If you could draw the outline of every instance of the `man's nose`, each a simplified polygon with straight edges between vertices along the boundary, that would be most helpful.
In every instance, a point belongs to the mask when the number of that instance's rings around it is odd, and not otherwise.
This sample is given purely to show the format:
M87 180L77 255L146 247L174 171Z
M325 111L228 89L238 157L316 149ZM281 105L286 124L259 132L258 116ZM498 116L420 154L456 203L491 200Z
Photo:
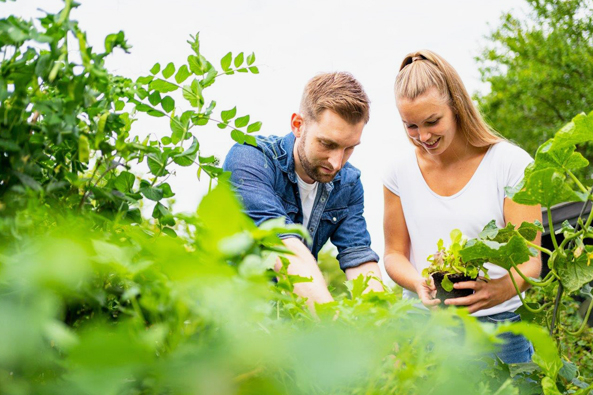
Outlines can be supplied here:
M329 162L331 165L333 170L338 171L341 169L344 156L344 151L342 150L336 150L330 155Z

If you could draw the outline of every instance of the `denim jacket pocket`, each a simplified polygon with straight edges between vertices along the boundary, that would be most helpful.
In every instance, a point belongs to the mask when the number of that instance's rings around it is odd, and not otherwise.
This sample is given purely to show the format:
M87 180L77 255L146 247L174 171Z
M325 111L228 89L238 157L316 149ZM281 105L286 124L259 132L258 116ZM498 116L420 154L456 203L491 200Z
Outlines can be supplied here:
M348 209L346 208L342 208L344 209L334 209L323 212L321 219L325 221L328 221L334 225L340 223L343 219L347 217L348 213Z

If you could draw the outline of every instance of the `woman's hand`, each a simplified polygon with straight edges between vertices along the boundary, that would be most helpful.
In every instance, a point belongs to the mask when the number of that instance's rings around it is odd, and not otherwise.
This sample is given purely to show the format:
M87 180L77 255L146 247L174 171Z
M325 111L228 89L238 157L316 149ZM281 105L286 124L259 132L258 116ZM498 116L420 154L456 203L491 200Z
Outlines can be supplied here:
M433 278L427 279L421 277L416 283L415 286L416 292L424 306L431 309L436 308L437 305L441 303L440 299L435 299L436 293L436 288L432 279Z
M455 283L454 286L455 289L474 289L474 294L464 297L449 299L445 301L445 305L466 306L470 313L496 306L508 300L517 294L508 273L507 275L497 279L486 280L479 277L477 281L470 281Z

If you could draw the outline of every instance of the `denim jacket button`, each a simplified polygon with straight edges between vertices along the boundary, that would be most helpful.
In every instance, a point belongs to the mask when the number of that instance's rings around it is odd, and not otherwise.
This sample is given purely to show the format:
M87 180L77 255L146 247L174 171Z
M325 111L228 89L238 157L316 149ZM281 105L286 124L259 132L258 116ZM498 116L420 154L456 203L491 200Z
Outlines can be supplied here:
M326 198L325 200L325 197L323 197L319 200L321 200L321 202L325 202Z
M310 233L313 233L314 229L312 226L311 228L309 228Z
M332 219L333 222L336 222L337 220L336 216L335 218L334 216Z

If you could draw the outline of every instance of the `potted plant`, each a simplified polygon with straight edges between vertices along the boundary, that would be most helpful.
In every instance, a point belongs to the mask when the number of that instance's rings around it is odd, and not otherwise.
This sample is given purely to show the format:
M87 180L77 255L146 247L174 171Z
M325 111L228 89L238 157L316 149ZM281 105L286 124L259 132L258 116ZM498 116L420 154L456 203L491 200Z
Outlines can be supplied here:
M483 265L485 260L476 260L464 261L459 253L466 245L467 239L458 228L450 232L451 244L446 248L442 239L439 240L437 244L438 251L426 259L431 262L430 266L423 270L422 275L427 278L432 278L435 284L437 291L436 297L442 301L452 298L456 298L471 295L474 291L470 289L454 289L453 284L458 282L469 281L475 281L480 274L486 279L489 279L486 268Z

